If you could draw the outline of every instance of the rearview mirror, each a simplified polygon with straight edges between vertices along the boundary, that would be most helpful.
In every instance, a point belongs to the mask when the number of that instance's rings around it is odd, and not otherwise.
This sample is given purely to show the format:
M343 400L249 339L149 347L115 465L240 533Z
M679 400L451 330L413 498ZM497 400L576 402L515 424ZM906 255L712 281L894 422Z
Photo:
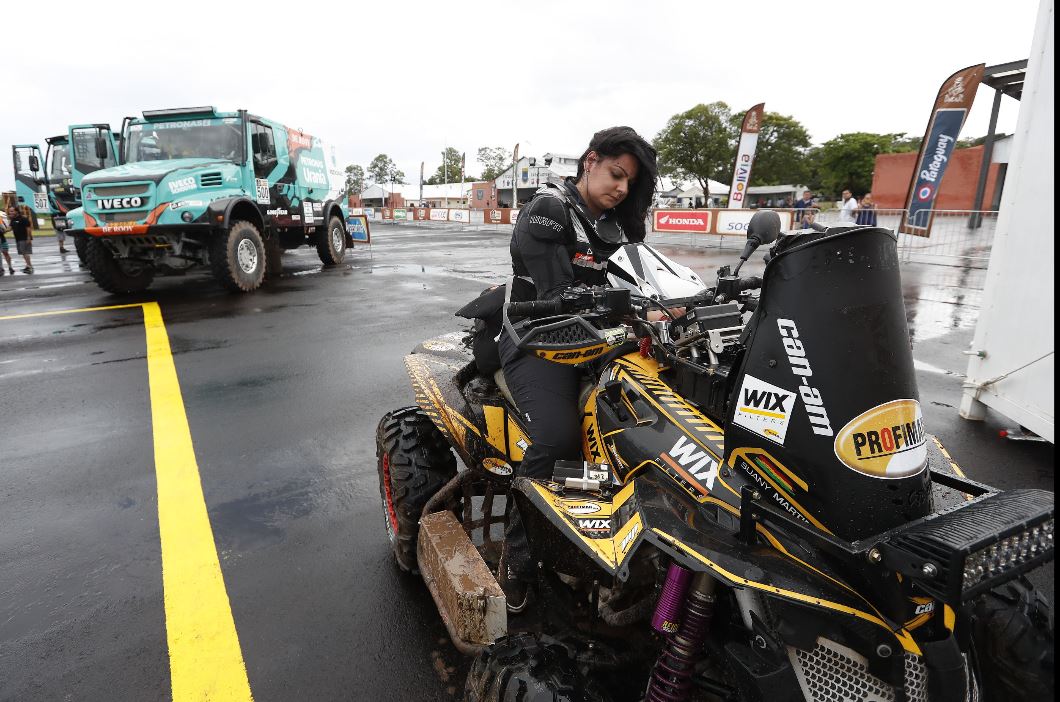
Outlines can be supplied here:
M747 228L747 239L757 239L759 245L767 245L773 243L779 236L782 227L780 215L777 212L769 210L759 210L752 217Z
M106 160L109 155L109 151L107 139L103 137L96 137L95 142L95 148L96 156L101 162Z
M41 170L39 158L35 155L29 155L29 165L30 171L36 173Z

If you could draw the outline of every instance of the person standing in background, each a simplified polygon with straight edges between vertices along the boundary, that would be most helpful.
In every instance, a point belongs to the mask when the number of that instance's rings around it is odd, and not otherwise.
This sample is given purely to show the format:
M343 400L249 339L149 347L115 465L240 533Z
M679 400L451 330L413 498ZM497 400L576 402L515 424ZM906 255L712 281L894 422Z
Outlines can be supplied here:
M862 198L860 203L856 211L856 224L860 225L877 226L877 220L876 205L873 201L871 192L867 192Z
M803 192L801 198L795 202L794 206L795 210L795 222L804 222L804 218L808 219L812 217L812 212L807 211L815 207L812 192L807 190Z
M15 208L11 207L8 212L8 216L10 224L16 243L17 253L23 256L26 266L23 270L24 273L29 274L33 273L33 269L31 261L32 247L32 237L31 224L29 219ZM11 273L15 272L11 269Z
M14 274L12 263L9 252L9 245L6 238L6 234L11 230L6 212L0 212L0 253L6 262L9 273ZM3 268L0 264L0 275L3 275Z
M845 224L855 224L855 212L858 206L858 202L849 189L842 190L840 206L839 204L839 222Z

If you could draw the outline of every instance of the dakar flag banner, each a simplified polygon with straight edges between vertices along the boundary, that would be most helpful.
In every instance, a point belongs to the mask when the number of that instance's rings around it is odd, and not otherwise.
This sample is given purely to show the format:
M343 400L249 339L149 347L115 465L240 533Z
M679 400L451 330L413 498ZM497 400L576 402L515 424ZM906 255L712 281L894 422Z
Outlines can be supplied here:
M752 165L764 112L764 102L749 108L743 119L728 204L728 208L740 208L744 206Z
M935 101L924 138L921 145L905 202L906 213L898 232L925 237L929 236L935 201L947 166L983 75L985 63L965 68L951 75L942 85Z

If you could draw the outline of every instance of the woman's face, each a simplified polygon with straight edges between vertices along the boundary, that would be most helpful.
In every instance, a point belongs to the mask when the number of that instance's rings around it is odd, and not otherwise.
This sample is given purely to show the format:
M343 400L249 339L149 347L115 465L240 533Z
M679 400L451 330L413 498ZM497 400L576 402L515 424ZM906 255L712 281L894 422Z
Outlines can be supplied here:
M589 207L599 213L617 206L628 196L632 182L637 176L639 164L635 157L629 154L623 154L616 157L601 157L591 151L587 157L584 175L585 187L583 194Z

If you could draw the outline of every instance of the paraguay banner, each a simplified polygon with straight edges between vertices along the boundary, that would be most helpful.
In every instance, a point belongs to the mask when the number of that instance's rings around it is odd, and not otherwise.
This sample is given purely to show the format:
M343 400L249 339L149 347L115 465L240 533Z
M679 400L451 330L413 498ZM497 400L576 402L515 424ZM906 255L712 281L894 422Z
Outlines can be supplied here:
M760 103L749 109L743 119L728 204L728 208L743 208L744 204L759 133L764 113L764 103Z
M935 101L924 138L921 145L905 202L906 213L898 232L925 237L929 236L934 204L947 166L956 145L958 136L973 102L985 68L985 63L965 68L951 75L942 85Z

